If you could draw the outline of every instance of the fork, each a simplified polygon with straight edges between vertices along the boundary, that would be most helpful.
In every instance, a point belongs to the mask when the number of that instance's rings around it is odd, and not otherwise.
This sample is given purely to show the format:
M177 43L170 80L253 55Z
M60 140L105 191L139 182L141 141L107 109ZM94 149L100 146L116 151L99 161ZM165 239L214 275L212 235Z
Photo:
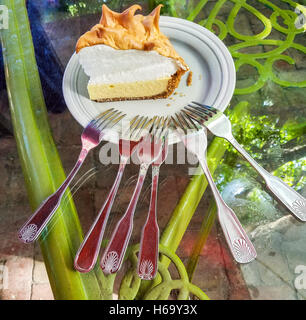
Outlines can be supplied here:
M197 102L193 102L187 106L183 112L209 129L216 136L224 138L230 142L236 149L253 167L265 181L268 188L277 199L296 217L302 221L306 222L306 199L279 178L271 174L259 165L241 146L232 135L231 123L227 117L220 111L212 107Z
M128 207L125 213L117 224L109 242L103 254L100 265L105 274L115 273L120 269L132 231L133 225L133 218L138 200L145 178L148 169L150 165L159 155L162 149L162 141L154 139L154 138L150 132L142 141L138 146L137 151L137 155L140 162L140 168L136 186Z
M231 252L235 260L240 263L248 263L252 261L256 258L257 254L254 247L240 223L233 210L227 206L220 194L216 186L208 168L205 155L207 146L207 138L204 131L200 129L196 134L180 134L182 140L186 148L197 157L213 193L218 210L218 216L220 224ZM192 120L182 113L176 115L176 119L172 117L175 127L181 129L186 133L187 133L187 129L194 129L198 130L198 128Z
M62 184L57 190L57 191L44 200L37 210L34 213L25 223L18 232L18 236L21 241L25 243L30 243L36 240L59 206L62 197L71 182L83 163L89 151L98 145L102 139L104 134L103 130L112 127L120 121L125 115L118 111L110 109L101 114L89 123L83 131L81 136L82 148L77 161L75 165L70 173Z
M158 257L159 233L159 228L157 222L157 193L158 187L159 171L160 167L165 160L167 156L168 152L168 141L165 136L164 141L164 145L162 151L160 155L152 164L152 180L151 195L149 211L147 219L142 231L138 261L137 271L140 278L144 280L149 280L153 279L156 275L157 271Z
M92 270L96 262L99 251L110 212L126 165L129 159L135 151L137 146L141 140L137 138L141 137L141 131L146 129L153 120L148 120L148 117L142 117L136 116L131 122L128 129L119 140L118 146L120 157L120 162L117 176L108 196L99 212L97 217L84 239L75 257L74 264L75 269L81 272L88 272Z

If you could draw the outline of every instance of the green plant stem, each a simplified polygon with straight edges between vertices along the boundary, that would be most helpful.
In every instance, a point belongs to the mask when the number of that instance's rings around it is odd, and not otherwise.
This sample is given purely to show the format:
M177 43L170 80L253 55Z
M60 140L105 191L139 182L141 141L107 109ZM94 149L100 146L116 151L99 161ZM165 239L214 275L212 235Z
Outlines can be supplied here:
M188 274L189 280L191 283L200 256L209 235L216 219L217 213L217 209L215 203L213 202L208 209L208 211L202 223L201 228L198 234L198 236L192 251L188 261L187 264L186 269Z
M186 188L167 225L160 239L160 243L169 250L175 253L194 213L208 185L207 181L200 166L197 171ZM226 143L224 139L219 138L215 138L209 146L207 154L208 164L212 174L213 173L222 157L226 149ZM154 280L150 281L142 282L139 292L138 298L144 295L149 290L157 285L161 282L161 278L158 274ZM162 256L159 262L168 267L171 261L166 256Z
M4 4L9 8L9 29L0 32L3 51L6 81L12 121L19 155L31 206L33 210L48 196L54 192L65 179L65 174L56 148L50 130L36 62L25 2L21 0L4 0ZM84 274L74 271L73 266L74 257L82 239L82 231L74 204L72 200L68 200L65 205L61 205L54 217L41 236L39 241L51 285L55 299L98 299L102 297L99 282L95 272Z
M208 185L207 181L200 166L196 175L192 178L179 202L174 211L169 222L166 227L161 237L161 244L168 248L172 249L175 253L194 213ZM225 139L219 138L214 138L207 151L207 163L211 173L213 174L224 155L228 144ZM236 105L231 113L230 119L238 119L242 117L246 111L249 102L241 102ZM161 262L168 264L167 260L161 258Z
M174 211L169 222L166 227L161 237L160 243L166 247L171 249L175 252L178 247L183 236L196 209L208 185L207 181L200 167L199 167L196 174L192 178L179 202ZM210 171L213 174L224 154L227 144L225 140L220 138L215 138L209 146L207 154L207 160ZM161 262L167 264L167 260L161 258Z

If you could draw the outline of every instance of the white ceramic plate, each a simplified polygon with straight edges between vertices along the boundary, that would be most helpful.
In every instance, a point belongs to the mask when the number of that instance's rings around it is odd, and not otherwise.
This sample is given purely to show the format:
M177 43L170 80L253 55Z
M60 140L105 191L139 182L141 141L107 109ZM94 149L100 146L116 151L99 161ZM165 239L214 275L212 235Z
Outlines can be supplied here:
M127 115L125 119L131 119L137 115L142 115L152 117L156 115L161 116L171 115L180 110L190 102L195 101L201 102L214 107L220 110L224 111L230 101L234 91L235 85L235 67L231 56L228 50L221 40L211 32L195 23L185 20L171 17L161 16L160 21L160 27L163 33L170 38L171 43L189 66L193 74L193 78L192 85L188 87L186 83L188 72L183 76L179 86L174 93L166 99L110 102L96 102L90 100L87 91L88 78L79 64L77 55L73 54L65 70L63 81L63 92L66 103L74 118L84 127L96 116L107 109L112 108L122 111ZM173 134L169 134L169 143L174 143L178 141L177 137ZM113 142L117 142L117 135L109 134L108 139ZM120 126L115 126L113 130L120 130Z

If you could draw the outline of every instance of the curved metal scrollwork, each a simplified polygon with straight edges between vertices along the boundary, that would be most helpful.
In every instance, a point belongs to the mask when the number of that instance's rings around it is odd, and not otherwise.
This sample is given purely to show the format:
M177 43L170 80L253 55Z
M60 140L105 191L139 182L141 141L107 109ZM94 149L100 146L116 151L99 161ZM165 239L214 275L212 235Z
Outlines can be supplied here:
M294 42L296 35L306 31L306 18L301 22L297 23L298 14L306 17L306 8L303 6L290 0L282 0L291 6L293 10L283 10L273 3L267 0L258 0L264 5L273 10L269 17L266 16L244 0L230 0L234 5L228 16L226 24L216 17L224 4L229 1L221 0L216 2L215 7L211 10L208 18L199 22L200 24L218 35L221 40L225 40L229 34L233 37L239 40L239 42L228 47L235 61L236 71L238 72L243 65L250 65L256 68L258 73L258 78L256 82L245 88L236 88L235 94L239 95L252 93L263 87L267 80L272 81L282 86L288 87L292 86L297 87L306 87L306 81L294 82L280 79L275 73L273 69L273 64L277 61L284 61L290 64L294 64L295 60L283 53L290 48L306 53L306 47L298 43ZM235 20L241 9L247 10L249 14L253 14L263 25L263 30L257 34L247 35L239 33L235 28ZM276 48L265 52L251 53L241 52L242 49L253 47L262 47L265 46L275 46ZM285 40L275 39L270 38L273 28L286 36ZM281 18L285 26L281 26L277 18ZM195 20L197 16L191 15L191 20ZM202 9L205 10L205 5Z
M157 277L160 277L161 281L156 285L147 290L142 298L148 300L167 300L170 296L172 291L175 290L178 300L188 300L191 295L203 300L209 300L208 296L198 287L193 284L189 281L188 275L184 265L177 255L165 247L161 245L159 247L159 253L169 258L176 268L180 278L178 279L172 279L171 275L167 267L163 264L159 262L158 269L158 273ZM119 294L119 299L129 299L127 300L135 299L142 281L137 274L137 265L138 259L137 254L139 250L139 246L138 244L131 247L128 259L131 263L131 268L126 273L121 283Z

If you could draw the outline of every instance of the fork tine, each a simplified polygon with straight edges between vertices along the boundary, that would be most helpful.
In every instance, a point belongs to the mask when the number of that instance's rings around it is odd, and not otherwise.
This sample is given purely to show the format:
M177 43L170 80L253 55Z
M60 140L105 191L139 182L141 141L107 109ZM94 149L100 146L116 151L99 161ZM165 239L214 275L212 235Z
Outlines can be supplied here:
M197 112L199 114L203 115L203 114L211 117L212 116L213 116L212 112L203 108L196 106L194 106L190 104L188 104L190 110L191 107L192 111L193 112ZM185 108L187 108L186 106Z
M111 108L101 113L91 121L91 125L95 126L99 120L100 121L102 119L103 119L108 115L109 115L110 112L114 110L114 108Z
M202 122L208 120L208 117L206 116L201 115L197 114L193 111L191 111L187 109L188 110L184 110L185 113L192 119L196 121L200 124L204 123Z
M138 126L139 120L139 116L137 115L129 121L128 122L122 131L122 139L130 139L132 133Z
M163 120L162 125L160 129L160 131L158 135L158 139L162 140L164 143L166 139L167 139L169 131L169 126L171 122L171 119L168 115L167 117L163 117Z
M196 110L202 113L211 113L211 111L202 107L196 105L196 106L189 104L188 104L191 108Z
M208 109L206 109L203 107L201 107L195 106L194 109L201 113L206 115L210 117L212 117L217 113Z
M160 117L160 120L158 124L157 130L155 134L156 138L159 139L160 139L161 136L163 132L165 124L166 119L164 117Z
M133 133L133 140L138 140L142 138L144 131L145 133L150 122L150 119L148 122L148 117L142 117L141 121L138 123L138 127L137 128Z
M154 127L152 131L152 136L155 137L156 137L160 129L160 127L163 117L156 117L156 121L154 125Z
M151 140L151 142L154 138L155 132L156 132L156 128L160 120L158 116L154 116L154 118L152 119L154 119L152 124L146 137L147 138Z
M137 116L134 119L136 120L134 121L133 122L127 130L128 137L131 138L133 132L134 132L139 128L144 117L142 115L141 117Z
M186 123L188 123L191 127L189 128L194 129L196 129L198 132L199 128L198 125L194 122L192 118L190 118L190 116L184 111L186 110L182 110L181 113L181 115Z
M142 121L144 117L145 116L140 116L142 117L138 117L137 121L135 123L135 128L137 128L141 125L140 124Z
M154 120L151 127L150 126L149 134L151 134L151 136L154 131L155 131L156 123L158 123L159 117L158 116L154 116L153 120L154 118Z
M149 118L147 116L146 120L148 121L146 121L141 129L141 133L140 131L139 134L140 138L142 138L148 135L152 132L156 118L155 120L155 117L147 119Z
M193 101L191 102L201 107L209 110L210 111L215 113L216 115L218 111L216 108L215 108L211 106L205 105L198 102Z
M99 128L101 130L108 128L112 128L113 127L127 115L120 112L116 113L113 117L106 119L106 123L100 125Z
M178 113L175 113L176 118L178 123L180 127L184 132L186 134L187 134L187 130L185 125L184 124L182 120L179 116Z
M167 116L164 121L163 126L159 135L159 139L164 139L164 141L167 139L169 131L169 126L171 122L171 118L168 116Z
M215 115L213 114L217 114L217 113L216 109L211 109L213 108L205 105L200 105L198 102L196 106L194 106L189 104L189 106L198 111L199 112L206 114L211 117Z
M189 107L184 107L185 111L189 114L189 116L191 112L191 114L199 116L200 118L205 120L206 122L211 116L211 114L204 112L201 110L195 109L195 107L189 108L191 107L187 108ZM186 111L187 109L189 112Z
M172 116L171 115L171 119L174 126L175 130L181 130L180 124L178 123L176 119Z
M150 131L150 130L154 123L154 118L150 118L150 120L147 120L149 121L145 124L144 129L145 130Z
M116 110L114 110L109 113L100 117L99 118L95 124L94 123L95 128L99 130L103 130L107 125L108 124L110 123L112 119L116 118L117 115L122 113Z
M155 117L148 119L148 117L145 117L144 121L142 121L141 126L138 130L137 133L135 130L134 135L135 139L137 137L138 139L145 135L146 131L148 133L152 132L152 129L154 125L155 119L157 117Z
M195 127L192 123L192 127L190 124L185 118L182 112L181 112L177 114L177 117L182 121L180 122L185 124L184 128L185 127L187 126L187 128L191 130L195 128Z
M153 139L154 143L158 143L157 142L159 138L158 139L161 130L163 121L163 117L158 117L154 128L152 132L152 141Z
M148 120L148 117L143 117L143 118L140 123L139 132L140 133L141 131L142 133Z
M107 119L111 119L115 114L117 114L118 111L113 109L112 111L106 114L103 113L101 117L100 115L95 123L95 127L98 128L100 128L101 124L102 126L104 122L105 123Z
M139 124L141 120L142 119L139 119L139 117L140 116L135 116L130 123L130 125L128 129L127 128L127 133L130 139L132 140L132 136L136 129L137 130L139 128ZM144 117L140 117L141 118L142 118Z
M130 121L129 129L130 131L132 128L132 131L135 126L135 124L137 120L139 117L138 115L136 116Z

